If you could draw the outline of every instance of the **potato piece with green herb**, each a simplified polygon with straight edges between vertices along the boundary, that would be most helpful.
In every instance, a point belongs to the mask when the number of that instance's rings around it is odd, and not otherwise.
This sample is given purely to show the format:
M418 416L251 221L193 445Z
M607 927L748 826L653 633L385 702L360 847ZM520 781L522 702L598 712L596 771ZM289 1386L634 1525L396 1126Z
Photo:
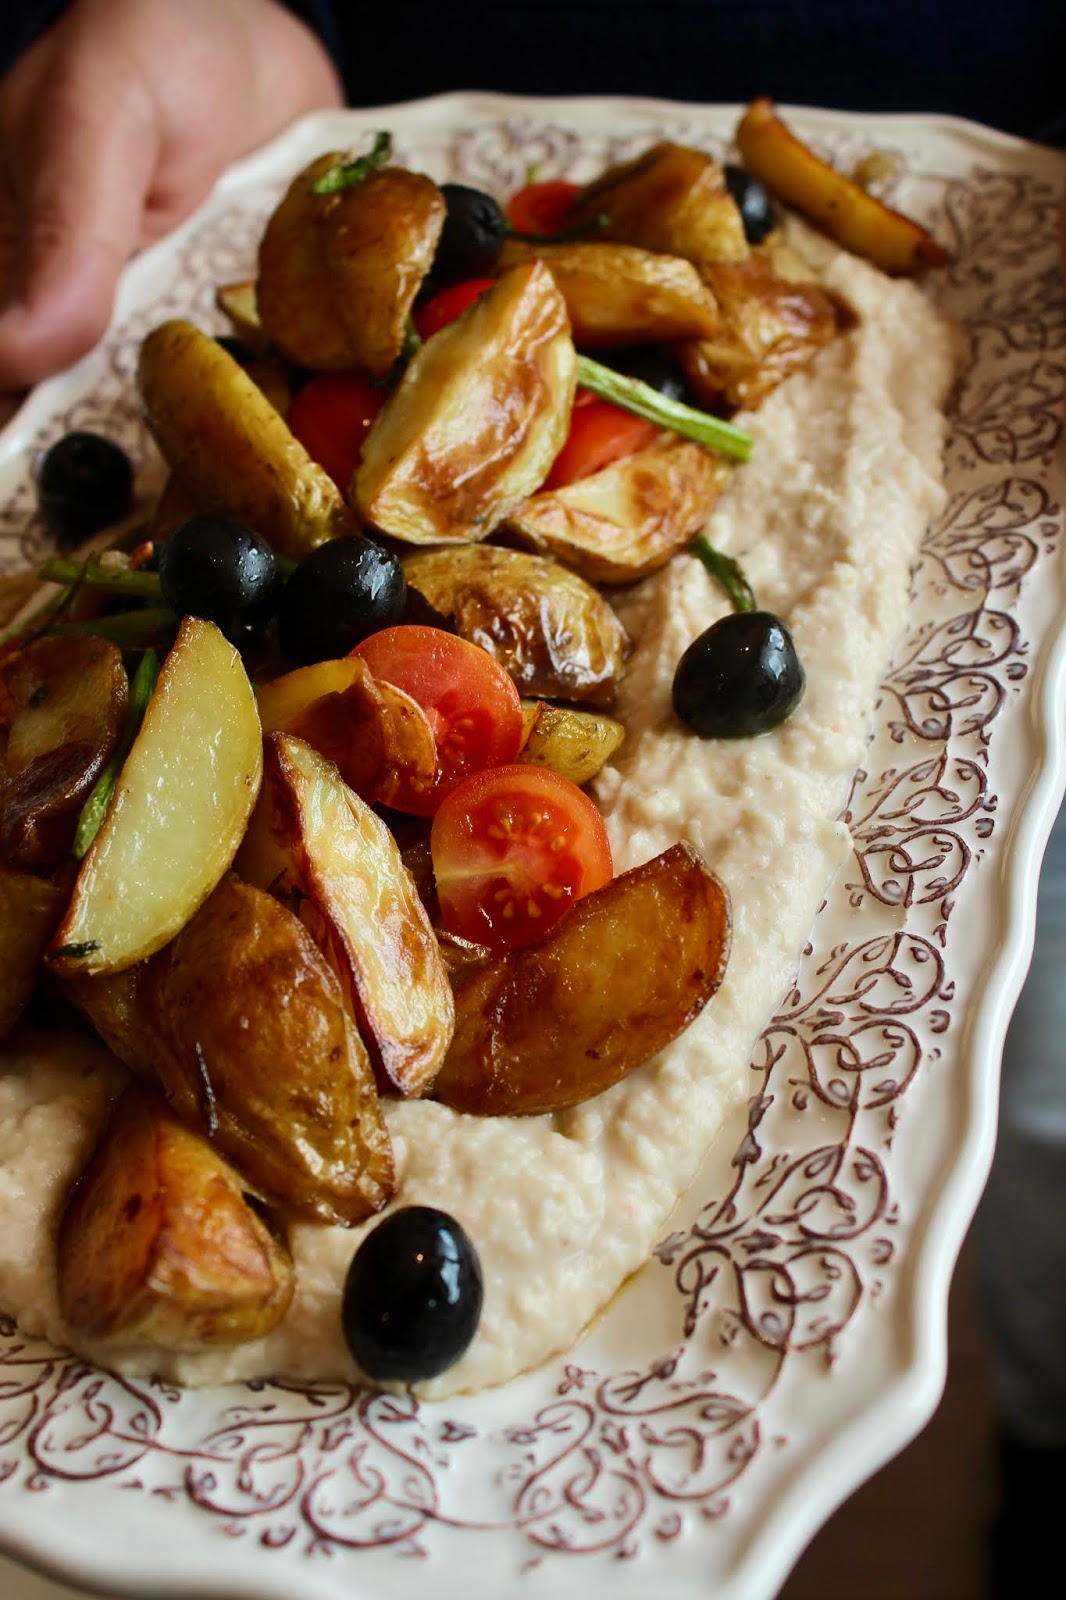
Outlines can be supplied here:
M166 461L199 511L231 517L255 528L282 554L297 560L328 539L357 532L357 523L334 482L294 437L282 416L253 380L221 345L190 323L179 319L166 322L146 336L141 351L137 376L148 423Z
M589 783L618 750L625 736L625 726L604 714L557 706L541 701L536 704L536 712L518 758L521 763L547 767L580 786Z
M678 845L580 899L545 938L477 969L456 987L456 1032L432 1094L454 1110L480 1115L528 1115L562 1110L602 1092L655 1055L689 1024L716 990L725 970L731 930L729 902L723 886L689 846Z
M0 702L7 738L3 780L0 784L0 855L12 866L48 870L70 853L79 810L104 766L116 749L124 721L128 685L119 649L101 638L54 635L34 640L5 661L0 672Z
M172 938L208 897L233 859L255 802L262 773L262 742L255 697L239 655L212 623L187 617L165 661L142 723L117 780L104 820L82 863L67 912L50 946L50 966L64 976L118 971L146 958Z
M339 152L326 152L298 173L269 219L258 247L258 278L254 288L255 313L263 333L290 361L315 371L343 370L354 365L346 325L336 313L325 266L322 227L327 198L313 193L314 183L346 158Z
M634 160L609 169L582 190L571 207L567 222L579 224L604 216L609 220L600 237L683 258L698 265L707 261L743 261L750 254L741 216L726 183L723 168L711 155L693 148L662 141Z
M565 305L547 267L537 261L508 270L483 298L423 344L368 433L352 491L357 510L370 524L398 539L415 544L463 543L482 539L543 481L567 434L578 367Z
M58 1240L58 1285L61 1313L77 1336L119 1346L148 1344L173 1351L232 1346L265 1335L281 1320L291 1300L295 1281L290 1253L243 1177L202 1137L178 1122L158 1092L134 1083L121 1094L86 1169L72 1191L60 1225Z
M568 567L538 555L490 545L468 545L410 554L403 560L406 578L438 611L453 617L459 634L492 655L526 694L609 706L632 646L621 622L604 597Z

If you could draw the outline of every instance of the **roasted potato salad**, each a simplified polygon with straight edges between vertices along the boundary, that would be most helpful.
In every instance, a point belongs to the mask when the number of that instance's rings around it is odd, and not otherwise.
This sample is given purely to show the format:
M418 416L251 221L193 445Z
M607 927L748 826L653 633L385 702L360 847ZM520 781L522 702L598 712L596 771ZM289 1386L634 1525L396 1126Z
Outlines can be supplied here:
M603 237L698 264L745 260L749 253L741 216L727 185L722 166L708 154L664 141L635 160L611 169L585 187L572 206L568 220L576 224L605 215L608 220Z

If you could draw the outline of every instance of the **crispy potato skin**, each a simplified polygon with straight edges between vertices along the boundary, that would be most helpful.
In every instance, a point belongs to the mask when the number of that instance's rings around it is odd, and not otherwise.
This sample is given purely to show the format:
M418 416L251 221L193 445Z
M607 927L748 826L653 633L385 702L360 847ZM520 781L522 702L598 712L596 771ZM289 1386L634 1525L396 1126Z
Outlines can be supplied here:
M77 1335L121 1345L151 1344L175 1351L234 1345L267 1334L282 1318L293 1296L294 1272L289 1250L263 1217L243 1178L202 1138L178 1122L156 1091L133 1083L121 1095L90 1162L72 1192L61 1222L58 1240L58 1287L62 1314Z
M255 300L256 311L262 331L289 360L317 371L342 370L353 365L346 323L336 314L325 261L322 225L326 209L325 197L313 195L312 184L345 158L342 152L325 152L295 177L268 222L260 242Z
M436 184L422 174L391 167L370 174L360 184L326 198L327 206L322 222L324 259L331 284L335 311L345 325L353 364L380 378L386 378L404 346L408 318L416 295L432 264L446 212L445 200Z
M17 1023L31 995L39 973L44 949L61 917L66 898L64 888L30 873L19 872L0 864L0 1039L4 1038Z
M479 1115L526 1115L558 1111L599 1094L655 1055L692 1021L718 987L725 970L731 931L729 900L722 885L689 846L678 845L580 900L545 939L484 966L456 987L456 1030L451 1049L433 1088L434 1097L456 1110Z
M172 944L134 971L71 983L68 990L121 1060L136 1071L153 1073L182 1122L211 1136L212 1143L273 1201L305 1217L350 1225L383 1206L395 1187L391 1145L381 1115L370 1064L347 1011L337 978L296 916L276 898L229 875Z
M622 724L604 714L551 705L541 701L533 703L535 710L519 756L519 762L549 768L579 785L588 784L611 758L624 740L625 730Z
M351 493L358 512L368 523L405 542L422 546L483 540L509 512L541 483L565 440L576 381L576 359L565 304L547 268L537 260L504 272L490 293L422 345L367 435Z
M119 649L108 641L91 637L45 636L29 644L2 663L0 687L6 734L5 774L0 784L0 855L14 866L47 871L69 855L81 806L118 743L124 721L128 686Z
M582 349L705 337L714 333L719 318L714 297L691 262L676 257L661 255L629 245L595 242L564 244L538 244L509 239L500 260L501 267L539 258L549 268L566 303L575 342Z
M746 260L749 251L740 214L726 184L723 168L709 155L692 148L661 141L635 160L607 170L579 194L567 220L578 224L604 214L610 219L602 237L697 263Z
M408 581L440 612L454 617L459 634L487 651L501 664L524 693L602 706L611 705L631 647L626 631L608 602L587 582L559 562L528 553L490 545L469 545L411 554L403 562Z
M336 767L303 741L286 734L272 734L266 740L264 787L238 865L255 883L299 904L300 913L339 975L383 1090L408 1096L422 1093L434 1078L450 1042L454 1017L451 989L430 921L396 843L383 821L344 784Z
M756 407L781 381L803 366L842 329L845 319L843 309L816 283L791 281L777 275L768 259L756 255L744 263L702 268L722 308L720 331L710 340L682 343L675 347L687 380L699 402L707 408L735 410Z
M892 209L823 161L782 122L772 101L764 97L751 102L737 129L736 141L746 168L780 199L808 217L845 248L870 260L884 272L894 275L913 275L948 264L950 254L917 222Z
M658 570L703 527L732 470L725 461L692 442L665 433L646 447L564 487L535 493L508 517L505 532L519 542L572 568L590 583L631 584Z
M256 528L282 553L296 560L326 540L358 531L354 517L332 480L311 458L255 382L219 344L190 323L177 318L155 328L144 341L139 358L138 381L148 423L165 459L199 510L235 518Z

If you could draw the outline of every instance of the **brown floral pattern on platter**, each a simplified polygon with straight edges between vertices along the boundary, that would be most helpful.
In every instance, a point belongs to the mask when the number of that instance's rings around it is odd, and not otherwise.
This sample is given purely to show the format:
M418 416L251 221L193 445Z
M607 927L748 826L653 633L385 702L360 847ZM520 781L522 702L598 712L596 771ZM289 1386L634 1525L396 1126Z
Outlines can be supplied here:
M662 1240L647 1271L670 1304L676 1337L637 1370L597 1371L579 1364L581 1351L546 1370L526 1411L487 1428L461 1400L442 1407L336 1385L252 1384L228 1391L207 1432L197 1399L163 1383L134 1383L22 1338L10 1321L0 1324L0 1480L34 1493L100 1481L197 1508L227 1537L314 1554L369 1547L407 1557L438 1555L451 1528L518 1535L532 1566L553 1554L629 1557L729 1515L735 1490L764 1452L787 1450L773 1401L794 1363L816 1357L828 1382L846 1340L867 1324L905 1259L916 1200L897 1185L898 1148L924 1105L961 1006L951 968L957 905L995 843L998 801L988 752L1018 708L1032 649L1019 601L1057 557L1062 525L1053 462L1062 438L1066 324L1057 267L1058 192L1032 173L974 165L965 176L926 174L896 150L884 192L912 196L957 253L938 290L970 346L952 406L947 508L926 539L915 575L909 629L881 689L874 734L844 810L855 848L814 928L795 981L756 1048L748 1122L726 1191L698 1195L693 1219ZM245 276L271 195L260 191L186 236L167 292L116 330L89 392L39 431L34 449L74 426L105 428L143 465L151 451L131 393L136 348L149 325L178 312L215 327L214 284ZM536 164L540 177L583 175L647 146L649 132L591 141L568 128L521 117L474 124L418 159L432 170L505 194ZM46 548L26 476L0 510L0 567L37 559ZM677 114L655 132L726 153L695 116ZM867 138L826 136L824 149L847 166L871 153ZM470 1482L483 1488L476 1519L470 1511Z

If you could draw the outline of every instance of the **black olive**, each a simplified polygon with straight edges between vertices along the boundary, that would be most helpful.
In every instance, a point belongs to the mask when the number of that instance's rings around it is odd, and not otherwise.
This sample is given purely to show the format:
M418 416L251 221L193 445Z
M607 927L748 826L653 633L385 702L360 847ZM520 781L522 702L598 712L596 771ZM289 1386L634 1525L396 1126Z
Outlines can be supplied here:
M731 613L707 628L685 651L676 669L673 682L673 705L677 716L702 738L734 738L758 735L778 725L795 709L805 690L805 675L789 632L779 618L765 611Z
M604 364L617 371L636 378L671 399L687 403L690 397L684 374L677 359L669 349L661 344L650 344L619 347L604 353Z
M180 616L191 614L214 622L228 635L236 639L270 614L278 592L279 578L275 552L259 534L233 519L198 514L177 525L159 549L160 582L164 601Z
M727 186L741 214L747 241L751 244L757 244L763 241L774 225L772 203L764 185L739 166L727 163L724 170Z
M343 657L370 634L400 622L404 614L407 587L400 559L367 538L357 535L324 543L302 560L287 581L278 607L278 635L282 649L294 666Z
M342 1301L342 1327L348 1346L362 1370L371 1378L416 1381L436 1376L455 1363L469 1346L479 1324L483 1295L482 1271L475 1249L459 1223L445 1212L427 1206L409 1206L390 1213L361 1243L347 1272Z
M45 452L38 467L37 494L39 508L47 526L61 543L73 543L119 519L130 510L133 497L133 473L129 458L121 448L105 437L85 430L66 434Z
M506 218L493 196L462 184L446 183L441 186L447 210L433 263L431 276L435 282L443 285L490 274L498 262L507 234Z

